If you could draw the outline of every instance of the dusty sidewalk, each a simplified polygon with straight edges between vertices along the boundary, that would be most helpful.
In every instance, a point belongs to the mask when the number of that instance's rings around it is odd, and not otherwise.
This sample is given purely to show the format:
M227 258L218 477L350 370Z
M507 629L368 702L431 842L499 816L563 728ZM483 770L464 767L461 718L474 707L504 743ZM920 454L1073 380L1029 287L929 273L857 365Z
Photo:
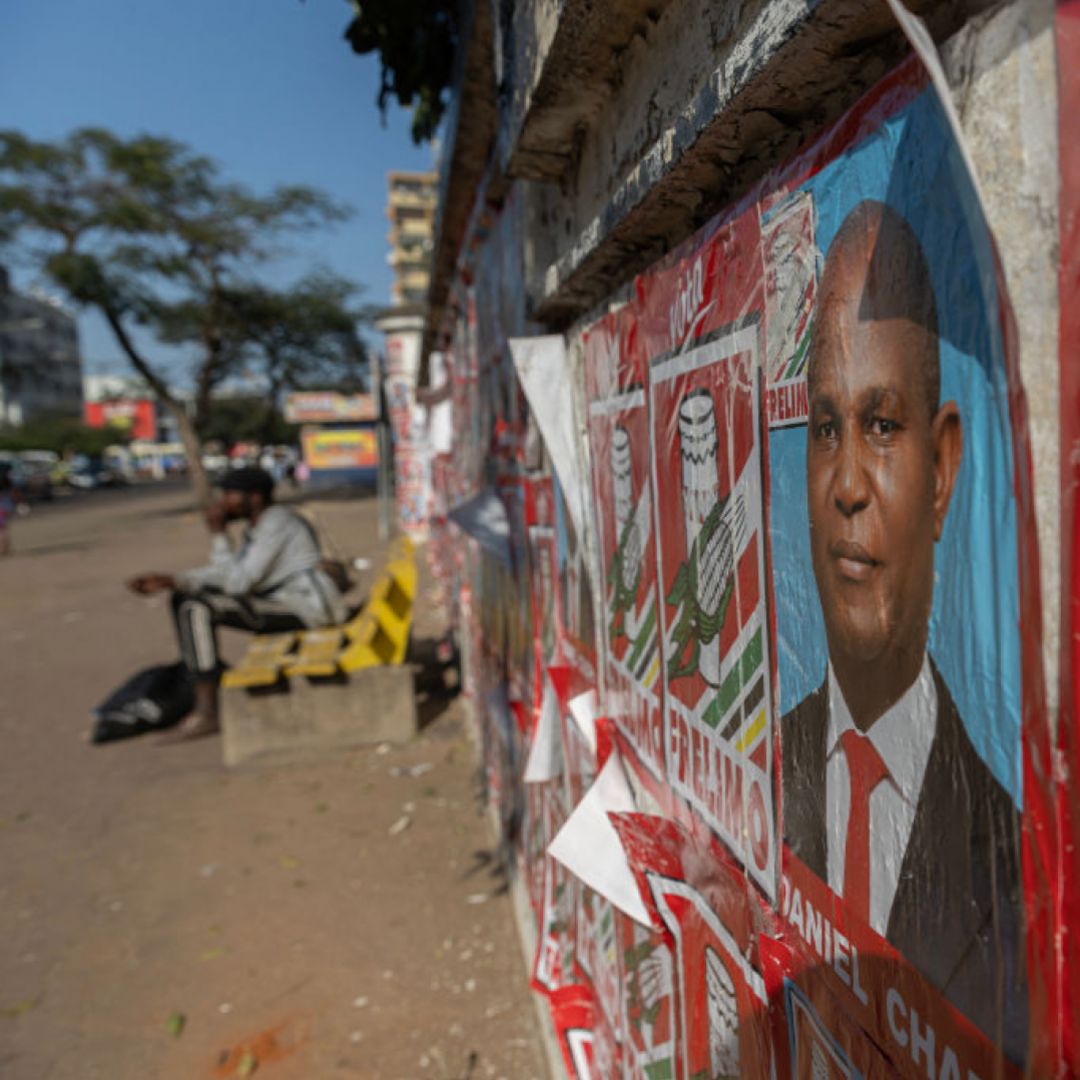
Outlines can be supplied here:
M89 708L135 668L171 658L174 650L164 604L129 596L118 583L135 570L172 569L202 561L207 537L180 493L133 493L89 497L15 522L16 557L0 561L0 1073L7 1080L64 1080L242 1076L257 1057L257 1077L308 1080L336 1077L526 1080L546 1074L509 901L477 857L492 841L474 796L474 757L463 726L461 702L453 702L407 749L353 751L331 762L267 771L225 772L217 740L164 749L144 739L98 748L85 743ZM368 500L317 504L320 520L346 555L375 552L376 503ZM184 1016L181 1034L170 1033L170 1017ZM389 829L406 816L409 825L392 836Z

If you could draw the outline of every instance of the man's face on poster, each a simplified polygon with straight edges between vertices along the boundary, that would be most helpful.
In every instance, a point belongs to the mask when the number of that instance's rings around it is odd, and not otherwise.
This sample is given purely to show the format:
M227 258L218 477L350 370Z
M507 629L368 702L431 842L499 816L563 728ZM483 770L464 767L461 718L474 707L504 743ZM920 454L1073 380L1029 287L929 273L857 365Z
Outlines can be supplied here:
M913 236L897 237L894 222L871 211L847 231L842 228L829 252L821 282L810 362L807 473L811 553L832 659L858 665L899 658L922 661L932 600L934 545L941 534L960 458L960 423L954 402L938 407L938 343L930 282Z

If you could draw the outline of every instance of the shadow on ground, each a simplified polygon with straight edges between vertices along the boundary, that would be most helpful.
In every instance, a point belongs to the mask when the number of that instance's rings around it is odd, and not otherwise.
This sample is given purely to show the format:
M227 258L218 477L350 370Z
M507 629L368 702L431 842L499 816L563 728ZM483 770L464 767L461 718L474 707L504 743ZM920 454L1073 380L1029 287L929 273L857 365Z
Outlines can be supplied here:
M418 726L421 731L429 726L445 712L460 692L459 658L456 650L446 637L414 637L410 640L406 662L414 666Z

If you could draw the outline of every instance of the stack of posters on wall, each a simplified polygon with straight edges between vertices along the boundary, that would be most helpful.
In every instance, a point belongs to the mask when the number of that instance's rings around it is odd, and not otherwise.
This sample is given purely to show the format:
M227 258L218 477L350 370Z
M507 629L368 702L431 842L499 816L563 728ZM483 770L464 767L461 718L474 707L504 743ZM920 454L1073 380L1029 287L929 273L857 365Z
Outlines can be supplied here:
M498 782L522 789L516 859L532 903L538 940L533 984L549 998L571 1076L696 1079L735 1076L988 1078L1050 1073L1056 1052L1052 856L1046 849L1049 738L1039 657L1038 583L1025 412L1008 306L992 237L949 110L920 60L909 59L802 153L637 280L627 299L572 336L568 355L582 358L581 492L568 493L558 474L515 480L516 585L476 575L469 612L493 611L475 651L492 657L486 678L507 680L521 706ZM509 594L528 611L529 642L498 617ZM567 508L586 505L591 549Z

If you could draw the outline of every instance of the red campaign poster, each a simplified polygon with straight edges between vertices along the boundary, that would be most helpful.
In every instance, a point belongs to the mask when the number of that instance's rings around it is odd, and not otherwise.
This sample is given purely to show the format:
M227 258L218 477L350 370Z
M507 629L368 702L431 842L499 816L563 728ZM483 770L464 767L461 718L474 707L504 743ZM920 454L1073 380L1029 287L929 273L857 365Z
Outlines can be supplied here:
M576 807L594 781L601 763L599 751L603 727L597 714L598 698L595 685L576 668L568 665L548 668L548 674L558 699L564 767L565 797L568 808Z
M818 983L810 993L794 976L799 963L797 954L782 940L763 936L758 943L769 1001L780 1004L775 1010L773 1042L777 1076L801 1080L883 1080L896 1075L892 1065L834 997Z
M580 985L570 985L551 993L549 1002L553 1024L560 1044L567 1076L571 1080L598 1080L605 1075L594 1071L594 1048L595 1008L591 993L588 988Z
M541 895L539 936L532 981L534 988L548 994L574 982L574 963L576 892L580 886L575 877L559 862L545 853L543 857L543 886ZM561 779L538 786L543 789L542 812L543 850L545 851L569 815Z
M764 925L764 912L756 893L728 856L710 842L704 845L671 820L636 814L612 814L612 819L657 929L664 931L670 944L678 1012L676 1036L679 1075L689 1078L768 1077L772 1071L772 1016L757 956L757 942Z
M662 704L662 666L656 582L656 549L652 539L652 507L647 372L637 341L635 308L628 305L595 323L585 334L585 372L595 531L599 544L605 608L598 623L605 675L605 711L620 729L635 752L630 760L641 763L657 778L663 778L665 761Z
M622 1076L622 1037L620 985L616 910L604 897L579 882L578 889L575 959L580 980L591 988L595 1007L595 1040L594 1044L595 1074L598 1078Z
M668 783L723 840L768 897L775 894L776 865L771 654L767 598L763 421L759 372L762 365L763 335L758 223L756 213L746 212L718 226L705 239L688 245L639 281L641 346L649 362L655 538L658 561L665 686L664 699Z
M521 831L521 841L518 851L518 862L531 906L538 924L543 900L546 848L549 839L546 834L544 814L545 784L537 783L524 783L524 807Z
M812 201L804 192L797 190L790 193L779 192L764 198L758 207L761 219L761 250L764 278L764 306L766 330L766 349L764 367L766 374L765 410L770 428L805 423L807 412L806 371L817 290L817 250L814 243L814 210Z
M1028 440L1012 319L992 236L950 118L917 59L901 66L749 201L758 204L766 278L784 265L793 281L790 310L766 303L767 340L788 341L769 370L768 503L782 804L783 882L777 906L796 960L795 983L816 1002L825 991L905 1077L1012 1076L1027 1063L1044 1072L1054 981L1044 943L1054 870L1046 851L1047 731L1040 654L1039 592ZM790 235L778 250L765 243L778 221Z
M928 1076L968 1080L972 1077L1020 1077L1021 1071L1002 1059L999 1052L960 1011L944 1002L933 986L872 930L851 917L844 904L793 856L789 856L781 886L779 911L787 932L784 939L793 950L789 978L803 996L835 1003L833 1012L861 1034L859 1039L885 1048L892 1062L893 1075L915 1080Z
M653 929L644 926L620 912L616 912L621 954L620 965L624 1072L625 1080L674 1080L678 1076L676 1046L678 1018L674 976L674 957L667 936Z
M621 1031L620 1018L620 994L617 929L614 908L609 901L589 887L581 884L578 890L575 959L584 981L592 987L597 1008L617 1038Z

